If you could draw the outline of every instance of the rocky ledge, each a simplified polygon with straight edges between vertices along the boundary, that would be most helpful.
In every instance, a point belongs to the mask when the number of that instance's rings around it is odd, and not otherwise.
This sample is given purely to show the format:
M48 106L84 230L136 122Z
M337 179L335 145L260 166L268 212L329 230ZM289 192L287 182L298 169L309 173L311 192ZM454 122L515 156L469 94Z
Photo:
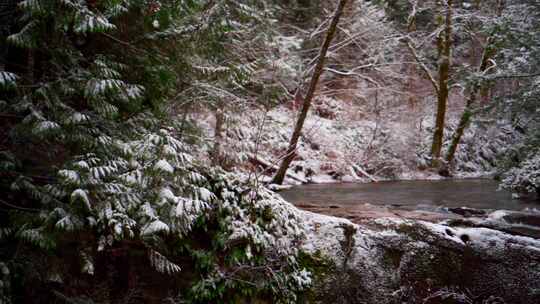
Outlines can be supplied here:
M309 296L309 302L322 303L540 303L540 239L529 231L524 232L511 230L520 225L528 227L536 220L528 216L498 212L481 218L471 217L452 218L438 223L411 219L387 218L368 219L359 224L346 219L305 211L300 211L306 225L306 238L302 248L311 254L315 266L326 265L314 273L315 287Z

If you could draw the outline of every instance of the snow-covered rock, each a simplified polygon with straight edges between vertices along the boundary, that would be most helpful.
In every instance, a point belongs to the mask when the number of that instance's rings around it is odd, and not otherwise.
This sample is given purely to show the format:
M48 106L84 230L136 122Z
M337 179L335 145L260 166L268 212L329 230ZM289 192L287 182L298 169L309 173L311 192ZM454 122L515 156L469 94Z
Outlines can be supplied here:
M316 282L314 299L320 303L426 303L431 296L430 303L441 303L434 300L439 296L451 294L458 295L453 301L443 303L474 303L470 302L459 302L456 298L469 299L476 298L477 303L487 303L488 298L495 303L540 303L540 239L514 235L490 228L455 226L418 221L387 218L375 219L365 226L356 224L344 219L302 211L301 215L306 225L306 239L302 248L312 254L326 256L334 263L334 270Z

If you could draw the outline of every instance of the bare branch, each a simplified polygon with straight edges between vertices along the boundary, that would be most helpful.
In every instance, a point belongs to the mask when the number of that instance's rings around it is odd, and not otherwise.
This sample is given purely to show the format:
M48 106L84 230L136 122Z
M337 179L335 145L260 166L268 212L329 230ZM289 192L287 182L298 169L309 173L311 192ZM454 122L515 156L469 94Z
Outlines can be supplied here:
M426 75L430 81L436 92L438 95L439 89L439 87L436 81L428 67L424 64L414 48L411 44L409 37L405 38L405 43L407 47L411 53L417 63Z
M371 78L367 76L362 75L351 70L352 71L341 71L327 67L323 70L328 71L339 75L346 76L353 76L358 77L367 81L373 84L378 87L381 87L381 84Z

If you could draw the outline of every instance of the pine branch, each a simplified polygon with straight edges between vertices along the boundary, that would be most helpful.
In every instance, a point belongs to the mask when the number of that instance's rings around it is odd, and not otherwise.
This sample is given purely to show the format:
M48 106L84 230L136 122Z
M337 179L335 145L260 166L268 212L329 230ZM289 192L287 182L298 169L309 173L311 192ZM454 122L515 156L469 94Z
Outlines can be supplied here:
M5 201L1 199L0 198L0 203L4 205L21 211L25 211L35 213L40 212L40 210L39 209L31 208L22 207L14 205Z

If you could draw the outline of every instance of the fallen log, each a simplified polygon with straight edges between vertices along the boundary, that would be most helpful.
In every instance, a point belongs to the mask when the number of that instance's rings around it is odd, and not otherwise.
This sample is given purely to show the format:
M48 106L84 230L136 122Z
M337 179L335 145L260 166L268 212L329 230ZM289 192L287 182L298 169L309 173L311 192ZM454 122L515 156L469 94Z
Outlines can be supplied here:
M351 167L349 167L350 172L352 177L353 177L354 180L360 180L360 178L357 174L355 169L354 169L352 165Z
M368 178L373 182L378 182L378 180L374 177L368 173L360 167L357 165L352 165L352 168L354 168L354 170L360 173Z

